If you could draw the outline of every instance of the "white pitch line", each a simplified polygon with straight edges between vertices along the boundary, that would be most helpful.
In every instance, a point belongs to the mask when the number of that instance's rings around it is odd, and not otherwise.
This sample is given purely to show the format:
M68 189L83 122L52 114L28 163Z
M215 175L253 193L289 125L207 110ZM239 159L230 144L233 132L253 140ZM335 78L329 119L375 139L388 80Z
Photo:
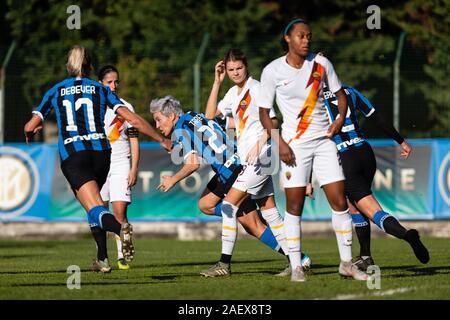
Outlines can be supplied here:
M383 291L378 291L372 290L370 293L366 294L350 294L338 295L330 300L349 300L361 298L367 296L390 296L396 294L417 290L417 288L415 287L401 287L403 288L391 289Z

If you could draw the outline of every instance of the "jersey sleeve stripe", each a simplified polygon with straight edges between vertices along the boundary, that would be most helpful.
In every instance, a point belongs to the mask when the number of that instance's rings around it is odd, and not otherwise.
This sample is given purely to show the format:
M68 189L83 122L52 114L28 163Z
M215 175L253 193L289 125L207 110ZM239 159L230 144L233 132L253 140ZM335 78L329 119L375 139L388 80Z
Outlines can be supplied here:
M44 118L41 112L37 111L32 111L32 114L38 115L41 119L43 122L44 120Z
M126 107L126 105L122 103L123 104L117 104L113 106L112 110L115 112L116 112L116 110L120 107Z
M374 107L373 109L371 109L369 113L364 116L369 117L375 112L375 111Z

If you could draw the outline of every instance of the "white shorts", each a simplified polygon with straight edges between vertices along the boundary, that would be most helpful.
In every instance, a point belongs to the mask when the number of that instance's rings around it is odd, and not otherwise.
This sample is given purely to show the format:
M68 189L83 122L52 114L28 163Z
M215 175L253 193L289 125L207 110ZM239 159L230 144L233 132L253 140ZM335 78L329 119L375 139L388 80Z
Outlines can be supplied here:
M243 164L243 169L234 182L232 187L251 195L252 199L260 199L274 194L274 190L272 177L270 173L274 170L273 165L276 165L271 157L271 151L270 146L266 146L263 150L258 163L254 165Z
M327 138L320 138L293 146L291 146L295 156L295 166L289 166L281 161L281 183L284 188L305 187L310 182L312 170L320 186L339 181L345 180L336 145L333 141Z
M111 166L108 175L107 179L100 192L103 201L110 201L108 202L120 201L131 202L131 190L128 186L128 178L130 170L130 162L125 162L115 163L111 162Z

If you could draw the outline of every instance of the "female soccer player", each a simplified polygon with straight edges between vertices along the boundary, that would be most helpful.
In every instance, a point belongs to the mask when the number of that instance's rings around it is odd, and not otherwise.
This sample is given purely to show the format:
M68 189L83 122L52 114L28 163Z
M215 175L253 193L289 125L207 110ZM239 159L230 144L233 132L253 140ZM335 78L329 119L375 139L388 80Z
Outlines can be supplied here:
M166 137L172 136L175 146L172 152L172 159L177 161L183 160L184 164L182 168L172 176L164 176L158 188L164 192L168 192L177 183L199 169L200 165L199 158L203 158L211 167L217 175L208 185L208 189L216 194L219 200L241 176L242 169L241 160L235 151L235 144L225 133L216 121L208 119L202 114L191 112L183 113L180 102L170 95L160 99L155 99L151 102L150 109L156 122L156 125ZM218 268L215 272L201 273L202 275L211 277L216 276L230 276L230 268ZM223 209L228 207L222 204L221 215L232 215ZM235 239L225 239L231 241L235 242ZM239 205L242 210L248 210ZM226 230L231 227L225 226Z
M142 118L128 110L120 99L108 88L95 81L88 78L92 68L90 56L85 48L81 46L75 46L68 52L67 70L70 77L58 83L47 92L31 118L24 127L26 143L28 143L34 134L42 129L44 121L51 111L55 108L58 127L58 143L62 171L69 183L76 197L88 214L88 219L98 250L97 260L94 264L94 269L103 272L107 272L111 270L106 257L106 231L110 231L120 236L123 244L122 250L125 260L132 261L134 254L134 247L132 241L132 226L128 223L120 224L103 204L99 189L105 182L109 169L111 152L109 143L104 130L104 118L107 106L119 114L134 127L143 133L158 141L167 149L171 149L171 142L159 135L151 125Z
M136 184L138 171L139 157L140 152L139 148L138 131L134 128L120 116L115 114L111 109L107 109L105 116L105 131L111 146L111 164L107 179L100 192L106 208L112 203L113 213L120 224L128 223L127 214L127 208L131 201L131 188ZM120 83L118 70L114 66L108 65L101 68L97 75L100 83L110 88L112 92L117 92ZM129 269L130 266L124 258L122 252L122 244L120 238L116 236L116 241L118 253L118 268L124 270ZM134 112L133 106L124 100L120 99L125 106L132 112Z
M413 229L409 230L405 229L395 217L384 211L372 193L371 186L376 170L376 161L374 153L370 145L365 139L357 121L356 110L362 113L365 117L369 117L377 122L378 128L382 130L401 146L401 156L407 159L411 152L411 147L392 125L388 124L381 115L372 105L368 99L353 87L344 84L343 88L347 96L348 110L344 125L339 133L333 137L338 149L346 179L345 184L345 191L348 199L353 221L360 245L360 253L355 262L360 270L366 271L369 265L374 265L370 250L370 224L369 219L385 232L395 237L406 241L412 248L418 260L426 264L429 260L429 252L421 241L417 230ZM325 104L332 122L339 114L335 104L336 95L326 86L324 90Z
M222 117L232 116L237 138L237 151L245 170L257 175L257 171L253 165L251 157L258 157L257 151L252 150L259 138L263 136L264 130L259 120L258 108L256 103L259 93L259 82L249 75L247 59L241 49L232 49L227 52L224 60L218 62L215 67L215 78L208 101L205 116L210 119ZM261 224L257 211L253 210L243 218L237 219L242 223L249 222L264 229L267 234L271 231L285 254L288 254L285 242L283 220L278 211L275 204L273 184L271 177L267 175L267 180L261 183L264 185L260 191L251 197L259 206L262 215L269 225L270 229ZM199 201L200 207L217 207L215 211L221 213L222 202L229 190L219 194L209 187L207 191ZM208 276L223 275L219 271L223 269L229 271L232 247L227 252L223 254L219 263L201 273ZM222 100L217 105L218 95L226 73L235 85L229 89ZM310 260L307 256L303 256L303 262ZM271 118L276 118L272 109ZM243 191L247 191L247 187L243 187ZM285 271L279 275L285 275Z
M286 195L286 210L284 218L286 237L288 245L292 270L291 281L306 281L305 275L299 262L301 247L301 217L305 196L305 189L309 181L311 169L314 171L320 185L323 189L332 209L332 224L336 234L340 257L339 273L343 276L348 276L358 280L367 280L368 275L360 271L352 262L352 222L344 193L344 177L337 154L336 145L329 138L341 130L347 110L346 97L338 77L330 61L325 57L309 52L312 34L310 26L304 19L294 19L284 28L283 37L288 50L288 54L273 61L263 69L261 80L261 98L258 102L261 123L278 145L281 161L281 177ZM331 89L337 96L340 117L329 126L323 99L323 80L327 78ZM283 116L282 137L275 131L269 115L275 98Z

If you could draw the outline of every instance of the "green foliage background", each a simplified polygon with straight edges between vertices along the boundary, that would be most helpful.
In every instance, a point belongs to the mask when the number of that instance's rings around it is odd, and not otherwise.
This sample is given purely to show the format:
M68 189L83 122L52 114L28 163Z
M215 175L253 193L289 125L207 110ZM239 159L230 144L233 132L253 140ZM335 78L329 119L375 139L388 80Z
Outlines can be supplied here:
M116 0L112 1L66 1L40 0L16 1L8 0L2 7L2 38L0 46L2 58L11 40L17 40L18 46L8 72L10 89L7 93L7 113L18 112L21 116L7 124L7 140L22 140L21 129L31 110L39 103L42 96L54 83L66 77L65 64L67 50L75 43L89 47L97 68L108 63L115 64L121 72L122 85L119 94L134 105L139 113L149 119L148 106L152 98L170 94L180 99L186 109L193 109L193 66L204 32L210 33L210 39L201 68L201 102L206 103L212 81L215 62L231 47L241 47L249 58L251 73L258 79L264 65L284 53L280 45L281 32L285 24L294 17L302 17L310 21L313 32L313 50L324 52L333 63L342 81L360 89L388 119L392 119L393 78L393 65L398 39L401 32L408 32L401 62L401 107L400 132L409 137L450 137L449 53L450 43L450 0L379 1L375 3L360 0L260 1L256 0L238 1L151 0L135 1ZM367 6L377 4L381 10L381 30L369 30L366 26ZM74 4L81 8L81 30L70 30L66 27L67 7ZM363 124L368 137L384 137L370 122ZM231 85L228 81L223 87L222 94Z

